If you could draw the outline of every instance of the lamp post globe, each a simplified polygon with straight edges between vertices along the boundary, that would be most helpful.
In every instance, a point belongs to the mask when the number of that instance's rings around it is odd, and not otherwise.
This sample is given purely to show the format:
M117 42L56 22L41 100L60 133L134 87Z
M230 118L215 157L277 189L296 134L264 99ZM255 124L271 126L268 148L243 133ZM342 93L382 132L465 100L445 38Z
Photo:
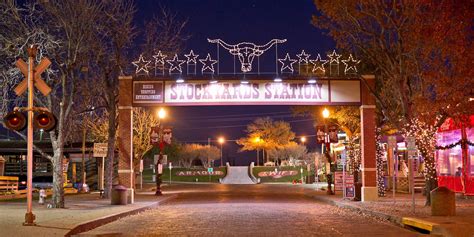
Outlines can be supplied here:
M159 119L164 119L166 116L166 110L164 108L160 108L158 112L158 115Z
M324 118L328 118L330 114L329 110L326 108L325 107L322 113L322 114Z

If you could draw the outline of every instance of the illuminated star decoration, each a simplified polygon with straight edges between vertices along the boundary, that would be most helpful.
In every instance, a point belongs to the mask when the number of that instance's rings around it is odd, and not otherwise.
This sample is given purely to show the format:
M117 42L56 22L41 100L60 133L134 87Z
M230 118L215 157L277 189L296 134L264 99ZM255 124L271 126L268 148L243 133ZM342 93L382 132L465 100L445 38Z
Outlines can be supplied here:
M348 58L349 59L344 60L340 60L344 63L345 67L344 73L346 74L353 73L357 73L357 66L360 62L360 60L357 60L353 59L353 57L351 53Z
M169 73L171 74L175 71L179 71L177 72L182 73L182 69L181 66L185 61L186 60L179 60L177 54L175 54L172 60L166 60L170 65Z
M187 64L195 64L197 63L197 59L199 55L195 55L192 49L189 54L185 54L185 56L187 59Z
M149 74L148 67L148 65L152 62L150 61L146 61L143 56L142 53L139 57L138 61L135 61L131 63L136 66L136 72L134 73L139 74L142 70L147 75Z
M214 64L215 64L219 61L215 60L212 60L209 53L208 53L206 58L204 59L199 59L199 60L203 65L202 69L202 73L206 72L204 71L209 71L213 73L214 73Z
M311 55L310 54L306 54L304 50L303 49L301 53L296 55L299 59L298 63L301 64L308 64L308 59Z
M313 73L319 70L320 71L324 74L325 72L325 64L329 61L325 60L322 60L320 54L318 54L315 60L308 60L314 65L312 71Z
M164 59L168 56L163 54L162 53L160 49L157 54L152 56L155 60L155 76L157 72L158 67L162 72L164 76L165 70L165 63Z
M288 53L287 53L284 59L278 59L278 61L282 64L281 71L282 72L287 69L288 69L292 74L294 70L293 68L293 64L297 62L299 60L291 59L290 57Z
M161 50L155 55L153 55L153 57L155 60L155 65L158 64L165 64L164 59L168 56L163 54L162 54Z
M333 64L337 64L341 63L339 61L339 59L342 55L337 54L334 49L332 53L333 54L330 54L326 55L330 58L330 62L328 63Z

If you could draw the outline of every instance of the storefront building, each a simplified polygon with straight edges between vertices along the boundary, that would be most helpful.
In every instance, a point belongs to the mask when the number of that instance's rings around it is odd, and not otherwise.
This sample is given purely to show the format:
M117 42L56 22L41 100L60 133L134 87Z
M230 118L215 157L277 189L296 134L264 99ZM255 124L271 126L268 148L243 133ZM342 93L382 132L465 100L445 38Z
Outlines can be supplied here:
M437 135L437 149L436 154L438 178L438 185L446 187L458 193L462 193L466 195L474 195L474 115L471 115L465 123L456 122L452 119L448 119L439 129Z

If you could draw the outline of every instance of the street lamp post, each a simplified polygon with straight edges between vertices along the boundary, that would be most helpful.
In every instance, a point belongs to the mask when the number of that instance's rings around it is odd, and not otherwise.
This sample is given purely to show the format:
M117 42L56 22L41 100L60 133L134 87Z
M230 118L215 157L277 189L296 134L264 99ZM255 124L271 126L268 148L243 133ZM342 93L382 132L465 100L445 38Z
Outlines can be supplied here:
M88 115L90 116L90 115L94 109L94 107L93 107L85 111L82 114L82 126L83 130L82 137L82 159L81 166L82 164L81 172L82 170L81 179L82 183L81 186L80 193L85 193L89 192L89 189L86 180L86 171L85 156L86 148L87 128L87 122L89 118Z
M224 137L220 137L218 138L218 142L220 145L220 165L222 168L223 164L223 145L225 141L225 138Z
M161 188L162 178L161 180L162 173L159 168L163 159L163 150L164 146L163 141L163 130L162 121L166 116L166 112L162 107L158 112L158 119L159 117L158 123L158 127L159 131L158 131L159 151L159 155L158 162L157 160L155 171L156 169L156 190L155 195L158 196L162 195Z
M324 122L325 128L325 138L324 136L325 144L325 155L328 161L329 165L329 171L327 171L327 180L328 186L327 193L328 195L332 195L334 194L331 187L332 181L331 166L330 147L330 143L328 133L329 133L328 128L327 122L326 120L329 116L330 114L328 109L327 111L326 107L323 111Z

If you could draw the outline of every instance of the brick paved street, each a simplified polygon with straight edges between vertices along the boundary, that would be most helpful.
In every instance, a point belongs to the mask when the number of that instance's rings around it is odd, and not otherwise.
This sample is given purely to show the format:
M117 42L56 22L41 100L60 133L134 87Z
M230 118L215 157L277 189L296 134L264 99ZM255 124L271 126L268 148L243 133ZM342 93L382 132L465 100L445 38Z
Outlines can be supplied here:
M419 236L419 234L367 217L348 211L314 201L304 195L305 190L298 186L278 185L204 185L174 185L165 188L166 193L177 193L178 197L158 208L108 224L86 233L84 235L106 235L167 236L398 236Z

